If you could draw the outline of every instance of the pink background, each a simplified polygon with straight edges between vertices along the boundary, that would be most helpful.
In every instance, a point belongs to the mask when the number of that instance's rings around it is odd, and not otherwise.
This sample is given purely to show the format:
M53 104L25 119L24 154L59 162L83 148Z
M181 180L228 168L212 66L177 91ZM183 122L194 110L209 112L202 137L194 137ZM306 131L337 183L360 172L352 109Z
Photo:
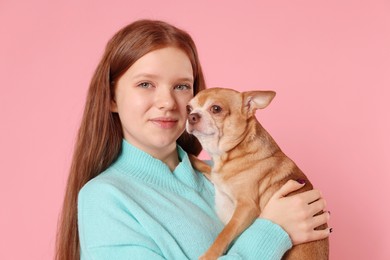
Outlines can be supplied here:
M389 192L390 172L389 139L390 127L390 2L377 0L347 1L343 0L317 1L306 0L286 1L241 1L240 5L232 1L121 1L117 0L105 1L23 1L1 0L0 5L0 72L1 76L0 113L0 163L1 167L0 198L0 259L52 259L54 251L56 224L62 202L75 136L80 120L88 84L108 39L123 26L139 18L163 19L187 30L196 41L209 87L229 87L239 89L274 89L277 95L270 107L258 113L259 118L284 150L310 177L326 198L332 215L330 224L334 229L331 239L331 259L390 259Z

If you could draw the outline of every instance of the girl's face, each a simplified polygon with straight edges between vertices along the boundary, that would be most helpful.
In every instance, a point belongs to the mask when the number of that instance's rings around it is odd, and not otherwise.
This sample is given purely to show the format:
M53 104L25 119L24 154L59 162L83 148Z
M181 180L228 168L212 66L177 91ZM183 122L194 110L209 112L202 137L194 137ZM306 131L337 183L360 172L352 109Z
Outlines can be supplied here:
M188 57L182 50L172 47L166 47L148 53L136 61L121 77L117 83L115 93L115 100L112 104L112 111L118 113L121 121L125 140L133 145L159 159L173 152L176 147L176 141L183 132L185 128L185 123L187 118L186 105L193 96L193 86L194 80L192 66Z

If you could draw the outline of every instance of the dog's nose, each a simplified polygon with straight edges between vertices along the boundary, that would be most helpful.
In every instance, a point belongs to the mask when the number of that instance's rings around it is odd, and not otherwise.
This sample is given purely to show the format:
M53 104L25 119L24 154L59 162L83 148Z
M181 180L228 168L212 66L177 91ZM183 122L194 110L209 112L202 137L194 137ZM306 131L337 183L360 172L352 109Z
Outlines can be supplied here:
M198 122L201 117L198 113L192 113L188 115L188 122L193 125L194 124Z

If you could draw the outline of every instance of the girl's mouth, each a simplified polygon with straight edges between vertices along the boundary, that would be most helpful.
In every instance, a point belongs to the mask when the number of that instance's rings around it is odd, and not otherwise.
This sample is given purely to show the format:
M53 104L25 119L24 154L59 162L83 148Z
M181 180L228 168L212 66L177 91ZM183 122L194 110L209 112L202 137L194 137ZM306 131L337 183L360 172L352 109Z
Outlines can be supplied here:
M169 129L175 127L177 125L178 121L177 119L161 117L159 118L155 118L151 119L151 122L160 127L164 129Z

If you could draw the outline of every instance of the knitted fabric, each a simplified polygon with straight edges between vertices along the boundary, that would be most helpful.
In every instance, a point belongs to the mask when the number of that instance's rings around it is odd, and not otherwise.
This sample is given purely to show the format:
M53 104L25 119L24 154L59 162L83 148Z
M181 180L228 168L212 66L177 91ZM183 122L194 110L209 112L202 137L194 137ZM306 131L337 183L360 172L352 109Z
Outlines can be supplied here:
M197 259L208 249L222 229L224 225L218 218L214 210L214 190L212 184L200 173L193 169L185 151L177 146L180 162L173 172L163 162L136 148L124 140L122 144L122 149L118 158L109 168L86 184L79 193L78 204L78 220L81 251L81 259L113 259L117 260L126 259ZM285 252L292 246L290 238L281 227L265 219L257 219L251 226L240 235L221 259L280 259Z

